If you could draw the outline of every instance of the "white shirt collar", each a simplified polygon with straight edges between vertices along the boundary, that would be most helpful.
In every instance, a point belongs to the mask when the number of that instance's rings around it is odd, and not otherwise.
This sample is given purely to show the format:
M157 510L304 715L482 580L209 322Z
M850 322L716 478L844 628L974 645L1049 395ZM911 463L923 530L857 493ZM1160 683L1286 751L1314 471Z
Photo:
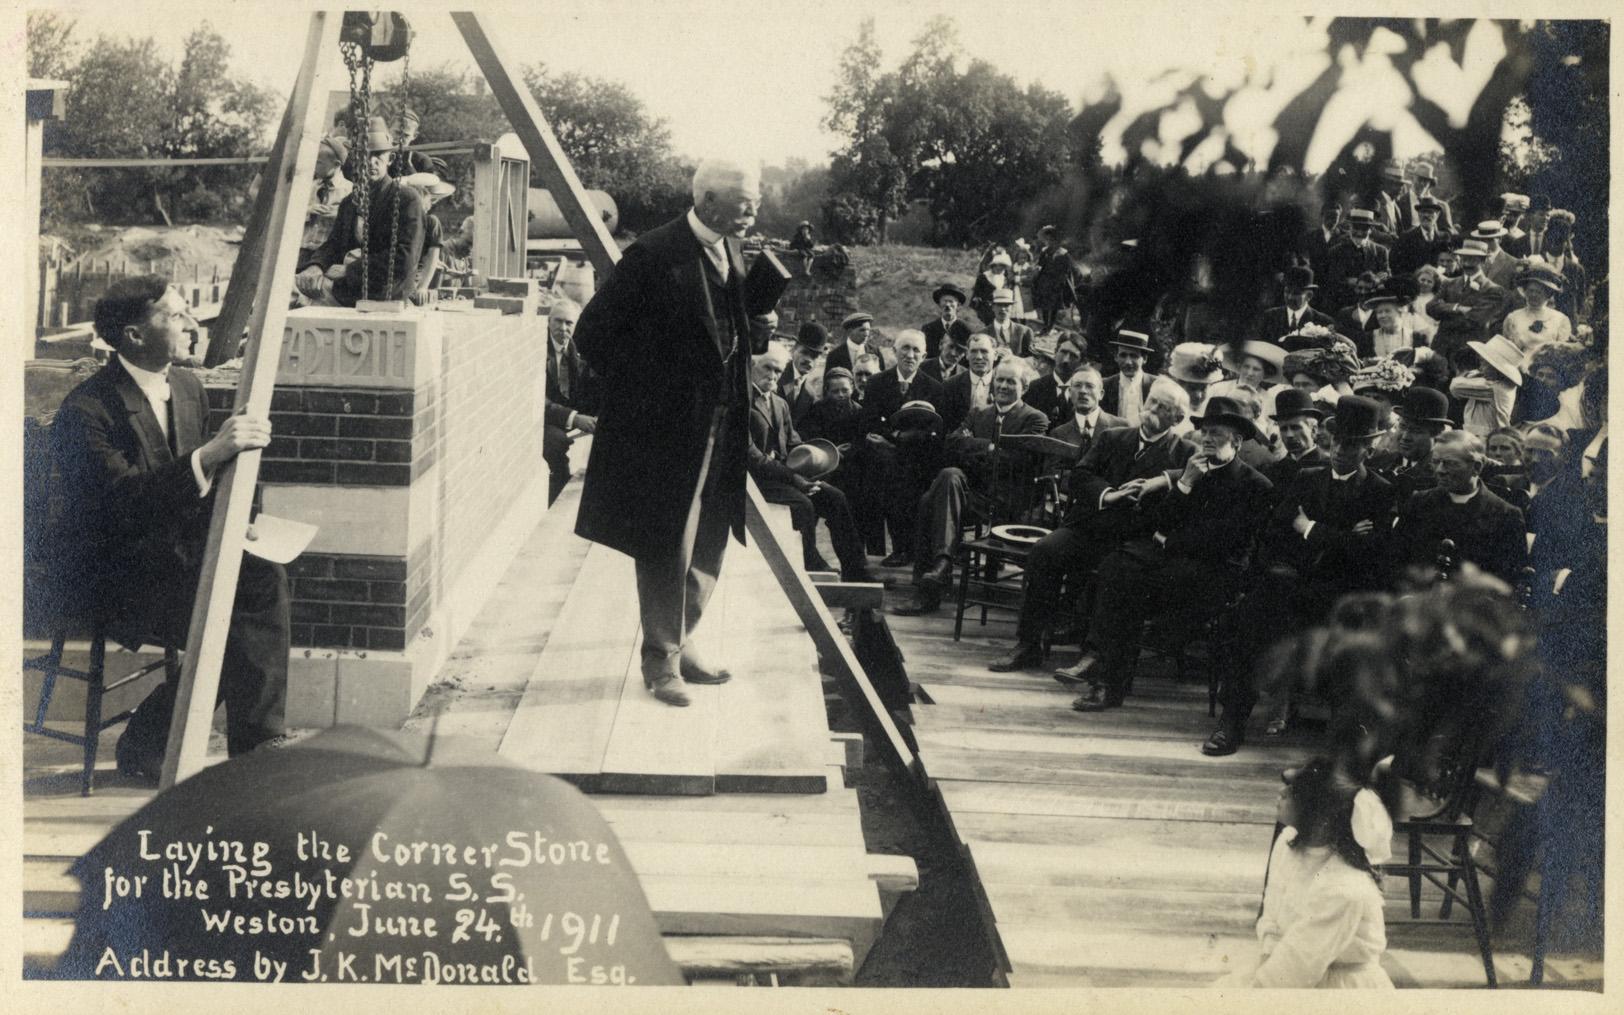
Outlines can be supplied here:
M1350 480L1356 477L1357 472L1341 473L1336 471L1333 466L1331 473L1333 480L1341 482Z
M119 361L149 400L157 402L167 401L170 396L170 388L167 374L168 366L166 365L163 371L156 372L137 367L121 354L118 357Z
M1086 415L1074 412L1074 416L1080 431L1084 429L1097 429L1101 410L1098 405L1092 412Z
M696 236L703 245L710 247L715 247L723 242L723 235L709 228L698 217L695 209L690 208L687 217L688 224Z

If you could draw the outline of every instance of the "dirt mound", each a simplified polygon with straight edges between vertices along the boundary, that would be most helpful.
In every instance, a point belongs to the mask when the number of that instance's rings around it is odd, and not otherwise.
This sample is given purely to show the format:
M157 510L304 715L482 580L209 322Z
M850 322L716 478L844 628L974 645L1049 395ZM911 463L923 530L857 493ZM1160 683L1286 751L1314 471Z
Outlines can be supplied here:
M853 247L848 250L856 277L858 306L874 315L876 325L883 329L914 328L936 316L930 293L941 283L950 282L968 291L973 282L977 256L975 252L900 245Z
M67 267L82 265L85 271L100 270L109 265L116 270L121 264L130 272L150 271L185 281L193 276L206 281L216 273L223 278L231 273L242 238L241 226L220 227L204 225L186 225L173 227L130 227L120 230L107 230L97 237L97 243L87 249Z

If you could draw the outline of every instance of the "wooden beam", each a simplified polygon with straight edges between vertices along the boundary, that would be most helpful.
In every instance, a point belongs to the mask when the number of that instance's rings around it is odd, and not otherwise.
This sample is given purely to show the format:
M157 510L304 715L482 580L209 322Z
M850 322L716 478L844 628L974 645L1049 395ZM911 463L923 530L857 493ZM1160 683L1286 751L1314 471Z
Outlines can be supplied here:
M233 604L262 451L245 452L216 470L214 508L199 581L160 785L167 788L202 769L215 706L228 624ZM325 126L325 109L311 98L320 91L338 41L340 15L316 12L311 15L301 67L290 102L290 121L300 129L290 130L276 156L279 172L261 183L274 191L264 248L271 254L261 265L256 289L269 297L291 291L303 215L309 199L318 146ZM287 299L267 298L260 301L252 322L233 411L261 416L269 414L287 314Z
M44 168L72 168L76 169L160 167L246 165L268 162L272 156L245 156L239 157L126 158L48 158L43 161Z
M606 276L619 259L619 250L594 206L589 200L568 158L510 60L485 29L479 15L464 10L450 13L513 129L524 144L536 169L598 272Z
M219 312L209 332L209 343L205 352L204 365L211 368L234 357L237 341L251 312L265 249L265 236L275 189L272 183L281 177L280 159L292 127L294 108L291 96L280 124L267 168L261 175L260 183Z
M922 778L922 770L912 749L903 737L867 677L848 642L811 581L791 561L773 532L766 514L767 505L753 479L747 477L747 532L760 548L771 570L790 600L800 620L808 629L822 658L833 665L841 693L893 772L903 779L912 780Z
M825 605L831 608L854 609L871 609L878 610L883 608L884 586L878 583L838 582L814 582L814 586L820 595Z

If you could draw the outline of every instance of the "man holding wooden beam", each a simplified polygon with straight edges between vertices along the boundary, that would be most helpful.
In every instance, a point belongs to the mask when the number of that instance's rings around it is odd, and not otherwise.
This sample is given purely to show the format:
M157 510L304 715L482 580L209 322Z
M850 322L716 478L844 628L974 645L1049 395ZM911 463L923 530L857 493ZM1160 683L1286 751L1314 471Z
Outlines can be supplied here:
M730 529L742 544L745 524L745 472L751 335L740 241L753 224L760 201L759 173L737 163L708 159L697 168L692 185L694 206L687 214L646 233L632 245L577 320L574 343L601 380L600 414L580 501L577 534L633 556L643 633L641 664L645 685L659 701L678 707L690 704L684 685L725 683L731 675L699 658L689 640L717 580Z
M183 296L159 276L134 276L117 281L95 307L95 331L116 353L108 365L69 393L52 425L53 456L60 474L63 503L53 561L64 605L77 618L99 617L110 637L133 647L145 643L185 646L213 507L211 495L214 471L243 451L267 447L272 434L269 419L244 415L229 416L214 437L204 440L209 409L202 384L189 370L171 366L185 354L188 325L195 327ZM228 751L234 757L280 735L290 646L289 594L282 565L244 555L225 648L219 695L226 705ZM142 702L117 744L118 767L122 773L155 782L162 767L176 690L173 679L158 687Z

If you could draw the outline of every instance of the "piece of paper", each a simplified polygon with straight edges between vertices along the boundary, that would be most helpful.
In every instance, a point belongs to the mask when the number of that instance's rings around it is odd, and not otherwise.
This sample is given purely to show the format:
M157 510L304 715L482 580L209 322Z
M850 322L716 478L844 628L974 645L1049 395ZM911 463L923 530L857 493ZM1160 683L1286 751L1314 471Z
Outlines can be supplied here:
M249 526L244 549L256 557L279 564L287 564L300 555L318 532L318 526L260 513Z

